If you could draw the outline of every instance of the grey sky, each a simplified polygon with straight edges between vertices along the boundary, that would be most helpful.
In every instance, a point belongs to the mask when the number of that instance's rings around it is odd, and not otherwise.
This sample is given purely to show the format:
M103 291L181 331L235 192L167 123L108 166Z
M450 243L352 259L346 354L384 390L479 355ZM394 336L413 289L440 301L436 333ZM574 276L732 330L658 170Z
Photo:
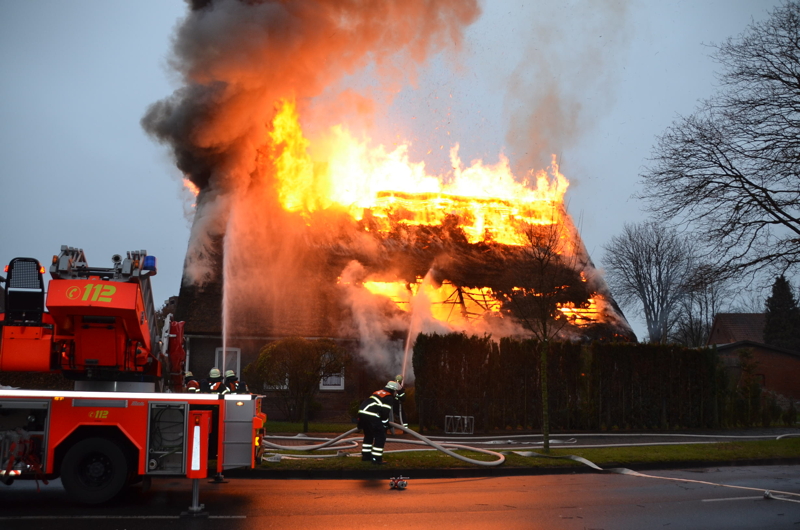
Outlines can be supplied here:
M654 141L678 114L690 113L699 100L714 93L714 65L704 44L715 43L742 32L752 20L762 20L777 2L760 0L678 1L674 2L506 1L483 2L483 16L466 32L467 43L454 68L450 59L434 58L414 86L397 93L392 107L375 115L373 135L376 141L411 140L413 157L425 160L431 170L446 171L448 147L458 141L464 162L477 158L493 164L504 151L517 166L537 155L523 151L511 126L516 116L530 114L543 86L555 87L574 123L565 133L558 123L549 129L551 145L540 146L560 156L561 170L571 183L567 205L597 266L602 267L602 246L628 222L644 219L643 204L631 197ZM171 34L186 8L182 1L42 1L0 0L0 213L0 265L17 256L33 257L47 263L63 244L82 247L93 265L108 265L112 254L142 248L159 258L159 276L153 280L157 306L178 291L190 222L185 214L191 203L166 149L147 137L138 124L148 105L168 95L179 85L167 65ZM522 81L522 91L509 92L510 76ZM643 323L627 314L638 335L643 338ZM361 86L370 82L362 77L350 81Z

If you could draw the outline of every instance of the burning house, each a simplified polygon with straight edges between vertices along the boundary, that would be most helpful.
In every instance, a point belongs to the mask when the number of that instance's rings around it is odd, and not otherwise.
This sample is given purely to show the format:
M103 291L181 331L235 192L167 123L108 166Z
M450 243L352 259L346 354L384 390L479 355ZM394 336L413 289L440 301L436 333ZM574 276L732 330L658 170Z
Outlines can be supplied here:
M388 149L360 138L348 128L341 109L356 109L367 100L338 85L346 73L374 65L388 78L410 74L431 55L460 44L463 31L480 13L472 1L343 3L322 0L299 2L195 0L177 35L174 61L184 79L184 86L149 109L142 124L152 136L169 145L189 187L197 197L176 318L186 321L191 369L201 373L213 366L242 370L266 343L285 337L332 338L344 343L379 377L411 372L406 351L420 332L453 332L582 340L635 340L634 335L590 259L562 202L568 185L554 158L546 169L516 176L503 155L496 164L460 161L457 144L450 149L451 171L441 175L429 175L423 162L411 161L407 142ZM346 410L349 399L362 394L358 374L321 382L323 389L346 390L332 407ZM380 67L402 63L402 70Z
M346 342L375 373L385 376L395 373L411 374L406 350L417 333L458 331L499 336L528 336L567 340L635 340L634 335L591 262L561 201L567 184L555 164L537 176L537 187L515 181L506 164L462 169L453 152L455 172L450 183L424 191L409 189L420 184L404 178L395 183L371 184L371 175L386 176L389 170L373 160L373 166L356 170L351 164L340 170L330 158L321 177L333 181L331 188L369 184L364 195L349 203L294 193L295 204L314 204L329 200L318 209L294 207L286 198L269 214L237 209L228 215L236 231L223 233L204 249L209 280L201 284L186 277L180 294L177 318L186 321L193 369L201 371L222 363L223 350L234 370L255 359L260 348L270 341L291 336L334 338ZM309 168L316 166L308 153L299 153L302 163ZM345 141L336 152L354 149ZM296 118L292 134L302 134ZM343 383L337 379L328 385L338 389ZM309 185L307 193L316 193L317 187ZM298 183L287 180L290 191ZM289 103L284 112L295 112Z

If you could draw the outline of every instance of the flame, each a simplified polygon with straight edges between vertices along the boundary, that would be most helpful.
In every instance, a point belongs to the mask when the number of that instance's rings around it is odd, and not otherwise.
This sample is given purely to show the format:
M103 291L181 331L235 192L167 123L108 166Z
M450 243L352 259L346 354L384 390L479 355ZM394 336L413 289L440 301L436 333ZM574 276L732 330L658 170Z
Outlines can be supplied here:
M199 193L199 188L192 181L187 178L184 177L182 181L184 188L190 192L194 197L197 197Z
M275 161L278 196L285 210L306 214L336 205L348 211L354 219L361 220L368 214L377 224L379 231L388 232L392 221L410 225L438 225L449 215L457 216L470 244L489 240L510 245L522 245L518 228L521 223L544 225L559 222L562 211L559 207L569 183L560 172L554 156L550 168L532 174L522 182L518 182L511 171L508 159L501 155L497 164L491 165L478 159L466 168L458 155L458 144L449 150L453 173L434 176L426 172L424 162L409 161L409 144L401 144L390 152L383 146L370 148L367 141L358 141L341 125L334 126L325 137L313 145L303 135L294 103L285 100L274 118L271 139L280 151Z
M401 308L406 309L414 293L411 289L411 286L402 282L369 281L365 281L362 286L373 294L388 297Z
M431 301L431 314L437 320L451 324L458 323L466 323L490 313L500 314L501 304L490 288L463 288L446 281L441 286L437 287L419 277L415 283L408 284L401 281L364 281L362 286L373 294L387 297L395 303L399 309L408 312L412 299L421 292ZM571 303L557 304L558 310L566 316L574 324L580 326L602 321L599 300L604 297L594 292L587 304L580 306Z
M595 293L588 299L588 303L584 306L577 306L572 303L560 304L557 309L564 314L574 324L579 325L588 325L600 321L600 311L596 300L601 296Z
M197 207L197 197L200 191L197 185L195 185L192 181L185 177L182 180L183 186L183 190L191 194L192 200L190 207L193 209ZM186 196L187 201L190 199Z
M459 157L457 144L450 149L451 173L433 176L427 173L424 162L412 162L409 158L409 144L402 143L390 151L383 146L370 148L367 141L356 140L342 124L332 127L324 137L312 144L303 134L294 102L284 101L275 116L270 137L276 148L275 167L278 197L284 210L300 213L310 222L312 212L334 207L347 211L356 221L370 216L371 226L388 233L392 223L412 225L440 225L447 216L456 216L470 243L489 241L516 246L526 244L519 229L526 225L550 225L561 222L565 211L561 206L569 182L560 172L554 156L549 169L533 173L521 183L514 177L507 158L501 155L498 163L492 165L476 159L466 168ZM425 300L433 318L448 325L467 327L476 320L492 314L501 316L502 303L489 287L465 288L446 281L439 285L420 277L414 282L369 278L359 285L374 295L387 297L402 311L410 313L416 301ZM587 305L577 307L572 304L561 305L557 308L576 325L586 325L601 320L595 292ZM571 233L563 233L559 235L567 252L575 251ZM587 282L586 276L581 272L581 280Z
M424 296L430 303L432 317L441 322L453 324L466 324L487 314L493 313L500 314L501 304L495 297L491 288L466 288L457 286L447 280L438 286L419 277L416 282L410 284L400 281L363 281L363 287L373 294L387 297L393 301L399 309L408 312L413 298L419 296Z

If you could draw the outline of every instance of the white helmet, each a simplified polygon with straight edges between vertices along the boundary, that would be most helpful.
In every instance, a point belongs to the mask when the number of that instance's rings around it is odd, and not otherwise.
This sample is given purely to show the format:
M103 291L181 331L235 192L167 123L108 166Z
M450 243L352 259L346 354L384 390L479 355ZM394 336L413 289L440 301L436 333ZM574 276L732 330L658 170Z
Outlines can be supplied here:
M395 381L390 381L386 384L385 389L393 391L396 391L400 389L400 384Z
M221 377L221 374L219 369L217 368L212 368L209 373L209 377L212 378L217 378Z

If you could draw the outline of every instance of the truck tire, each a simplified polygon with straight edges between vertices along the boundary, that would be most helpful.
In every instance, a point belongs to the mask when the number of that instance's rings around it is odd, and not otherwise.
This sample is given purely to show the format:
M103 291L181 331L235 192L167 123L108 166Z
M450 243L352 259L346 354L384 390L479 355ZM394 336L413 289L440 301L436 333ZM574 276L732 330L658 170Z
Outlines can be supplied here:
M62 484L67 492L75 501L87 504L96 504L108 501L120 493L126 484L128 473L128 464L123 451L117 444L110 440L103 438L87 438L77 443L68 450L63 459L61 470Z

